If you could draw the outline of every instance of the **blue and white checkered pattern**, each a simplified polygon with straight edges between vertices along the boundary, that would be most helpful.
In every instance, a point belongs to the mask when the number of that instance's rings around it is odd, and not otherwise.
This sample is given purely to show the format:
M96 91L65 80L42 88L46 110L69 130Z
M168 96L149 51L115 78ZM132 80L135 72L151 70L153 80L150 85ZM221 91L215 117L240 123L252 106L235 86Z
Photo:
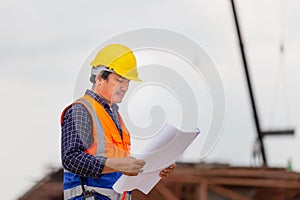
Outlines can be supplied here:
M106 161L106 157L98 156L96 157L85 153L84 151L93 143L92 125L92 121L91 117L89 113L83 105L79 104L74 104L66 111L62 122L61 155L62 163L64 168L80 176L85 177L99 178L100 177ZM118 112L118 106L115 104L112 105L112 110L110 110L110 107L101 97L90 90L86 90L86 94L94 98L103 106L115 123L120 133L122 132Z

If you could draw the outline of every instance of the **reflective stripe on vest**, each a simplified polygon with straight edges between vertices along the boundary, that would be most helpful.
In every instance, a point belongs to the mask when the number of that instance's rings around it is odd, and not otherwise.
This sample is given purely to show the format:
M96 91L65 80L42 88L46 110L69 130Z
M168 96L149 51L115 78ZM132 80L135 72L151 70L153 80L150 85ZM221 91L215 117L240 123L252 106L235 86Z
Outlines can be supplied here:
M127 129L120 115L119 116L121 125L122 133L122 139L119 132L114 122L106 111L102 105L93 98L88 95L84 95L84 96L74 103L79 103L86 107L92 117L93 123L93 131L94 143L85 151L88 153L94 155L103 155L109 158L119 158L129 156L130 146L130 137ZM100 144L97 142L104 142ZM98 127L101 130L97 130Z
M100 120L92 107L88 102L86 99L81 98L76 102L81 103L86 107L92 118L93 124L93 131L94 141L90 148L87 149L86 152L87 153L94 155L101 156L105 156L105 143L104 132L101 122L100 124ZM96 143L96 152L89 152L91 148L91 147L95 146Z
M85 95L82 97L72 104L80 104L84 106L87 110L92 118L93 126L93 143L85 152L92 155L99 156L104 156L110 158L118 158L122 157L129 156L130 146L130 139L129 134L120 115L119 114L122 131L122 139L115 124L109 115L100 103L88 95ZM113 200L122 200L120 199L131 200L131 194L123 195L116 192L111 188L96 187L89 185L85 185L85 188L92 189L97 192L106 196L108 196ZM65 199L70 199L82 194L81 184L80 186L79 182L77 185L71 188L65 188L64 195ZM98 179L86 178L89 180L94 180L96 181L102 178ZM109 174L105 174L101 177L105 178ZM113 184L115 180L111 180L111 186ZM64 111L61 118L63 118L65 111ZM72 173L70 172L64 171L67 173ZM70 107L69 105L65 110Z
M122 200L123 194L121 194L117 193L110 189L104 188L95 187L89 186L85 186L85 189L90 191L93 190L98 193L106 196L110 198L110 199L117 200ZM80 185L70 189L64 190L64 199L69 199L73 198L82 194L82 186ZM129 196L128 194L127 196Z

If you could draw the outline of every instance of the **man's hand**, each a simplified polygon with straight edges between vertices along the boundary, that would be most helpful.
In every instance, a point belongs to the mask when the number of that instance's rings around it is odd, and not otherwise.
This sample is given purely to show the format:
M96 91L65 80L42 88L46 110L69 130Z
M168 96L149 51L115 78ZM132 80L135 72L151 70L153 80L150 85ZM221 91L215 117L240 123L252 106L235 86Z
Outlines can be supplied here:
M108 158L105 164L105 166L102 173L107 173L115 171L117 171L121 172L126 175L131 176L135 176L139 173L143 171L143 169L142 169L145 164L145 162L144 160L140 160L133 157L125 157L123 158Z
M161 178L167 178L173 171L176 167L177 166L175 163L173 164L167 168L163 169L160 173L161 174L159 174Z
M140 160L133 157L126 157L121 160L120 168L121 167L120 171L124 174L130 176L135 176L139 174L137 173L143 172L143 169L142 169L145 164L145 162L144 160Z

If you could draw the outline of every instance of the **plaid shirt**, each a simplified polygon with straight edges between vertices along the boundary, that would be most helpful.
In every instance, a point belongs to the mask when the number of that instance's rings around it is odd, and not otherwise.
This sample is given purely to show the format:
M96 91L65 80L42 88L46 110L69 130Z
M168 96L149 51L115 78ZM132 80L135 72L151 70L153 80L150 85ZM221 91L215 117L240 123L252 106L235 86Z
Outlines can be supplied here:
M84 106L80 104L74 104L66 111L62 123L62 127L61 150L61 154L62 164L64 168L80 176L85 177L99 178L100 177L105 164L107 158L102 156L95 156L87 154L84 151L92 145L93 141L92 130L93 128L91 116ZM90 90L88 90L84 93L92 97L102 105L108 113L115 123L121 135L122 132L118 114L118 106L115 104L112 105L112 111L109 105L98 95Z

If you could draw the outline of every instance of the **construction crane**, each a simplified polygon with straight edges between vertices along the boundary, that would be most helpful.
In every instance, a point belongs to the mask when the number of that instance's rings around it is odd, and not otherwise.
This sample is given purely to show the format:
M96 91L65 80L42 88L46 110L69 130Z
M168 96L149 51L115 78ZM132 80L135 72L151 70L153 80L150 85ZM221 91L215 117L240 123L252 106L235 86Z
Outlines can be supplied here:
M295 130L294 129L282 130L274 130L262 131L261 128L259 119L256 106L255 101L254 95L252 87L251 80L248 68L243 42L242 35L239 26L238 18L235 6L234 0L231 0L231 2L235 23L235 25L239 42L243 65L247 83L253 114L256 129L257 135L257 139L258 145L256 145L260 148L261 156L262 154L263 165L266 166L268 165L267 161L267 157L265 152L265 148L263 139L265 136L272 135L294 135Z

